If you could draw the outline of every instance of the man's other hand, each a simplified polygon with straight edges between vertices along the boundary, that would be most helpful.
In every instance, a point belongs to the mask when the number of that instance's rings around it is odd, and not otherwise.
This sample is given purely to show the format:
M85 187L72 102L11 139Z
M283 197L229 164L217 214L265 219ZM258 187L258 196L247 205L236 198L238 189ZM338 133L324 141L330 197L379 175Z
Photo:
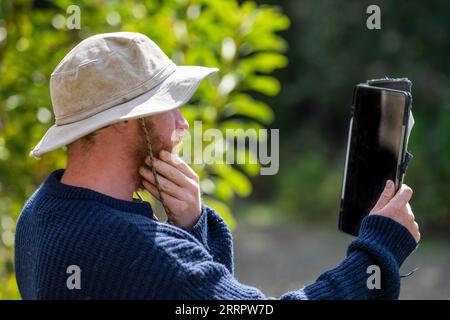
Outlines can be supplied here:
M370 212L370 215L380 215L391 218L407 228L417 242L419 242L420 238L419 226L416 221L409 202L412 196L413 192L411 188L404 184L401 187L395 195L395 187L393 181L388 180L384 189L379 199L374 207Z

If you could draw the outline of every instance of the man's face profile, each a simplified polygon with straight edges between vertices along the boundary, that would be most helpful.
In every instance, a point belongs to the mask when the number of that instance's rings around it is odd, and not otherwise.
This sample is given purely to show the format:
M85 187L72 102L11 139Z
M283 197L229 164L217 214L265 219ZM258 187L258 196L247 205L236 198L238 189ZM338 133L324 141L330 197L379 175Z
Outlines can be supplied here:
M181 143L181 135L190 127L178 108L170 111L154 115L144 118L149 134L149 138L153 150L154 156L158 157L161 150L165 150L171 153L175 151L176 147ZM135 133L136 135L135 143L132 145L133 151L133 155L135 162L143 166L145 159L149 152L144 131L140 123L138 123L138 127Z

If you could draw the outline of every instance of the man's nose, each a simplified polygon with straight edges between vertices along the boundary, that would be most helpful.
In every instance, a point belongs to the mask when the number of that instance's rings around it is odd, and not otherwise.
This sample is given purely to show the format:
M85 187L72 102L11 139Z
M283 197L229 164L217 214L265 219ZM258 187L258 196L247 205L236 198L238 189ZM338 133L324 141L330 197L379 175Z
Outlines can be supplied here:
M187 121L182 114L178 108L176 111L176 127L178 130L182 130L185 131L189 129L189 125Z

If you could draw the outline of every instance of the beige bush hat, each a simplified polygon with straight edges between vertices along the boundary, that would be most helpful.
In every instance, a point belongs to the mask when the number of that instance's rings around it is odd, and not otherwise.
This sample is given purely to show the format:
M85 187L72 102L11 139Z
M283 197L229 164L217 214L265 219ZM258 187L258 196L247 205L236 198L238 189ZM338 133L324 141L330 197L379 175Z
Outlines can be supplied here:
M116 122L143 117L171 110L180 107L190 99L204 78L219 69L197 66L176 66L153 41L143 34L128 32L120 32L95 35L81 42L66 55L52 73L50 81L50 90L55 119L55 123L32 150L29 154L37 159L43 154L68 144L100 128Z

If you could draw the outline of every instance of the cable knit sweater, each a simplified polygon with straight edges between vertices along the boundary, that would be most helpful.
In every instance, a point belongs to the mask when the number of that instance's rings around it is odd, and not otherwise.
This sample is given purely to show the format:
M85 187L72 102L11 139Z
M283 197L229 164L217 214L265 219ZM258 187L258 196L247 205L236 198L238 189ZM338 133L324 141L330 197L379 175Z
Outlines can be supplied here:
M15 273L21 295L24 299L275 299L266 296L257 288L241 284L234 275L232 235L221 217L212 209L203 205L199 221L191 228L182 228L154 219L151 206L148 202L121 200L84 188L67 185L60 182L65 169L59 169L50 174L25 204L18 221L15 242ZM380 216L369 216L363 220L359 237L351 243L347 251L347 257L336 267L320 275L315 283L284 294L279 299L395 299L399 297L400 284L399 267L416 246L415 240L405 228L393 220ZM367 284L367 267L376 264L381 269L381 289L368 289ZM79 287L70 287L68 279L75 274L69 266L76 266L79 271ZM270 268L270 265L261 264L261 268Z

